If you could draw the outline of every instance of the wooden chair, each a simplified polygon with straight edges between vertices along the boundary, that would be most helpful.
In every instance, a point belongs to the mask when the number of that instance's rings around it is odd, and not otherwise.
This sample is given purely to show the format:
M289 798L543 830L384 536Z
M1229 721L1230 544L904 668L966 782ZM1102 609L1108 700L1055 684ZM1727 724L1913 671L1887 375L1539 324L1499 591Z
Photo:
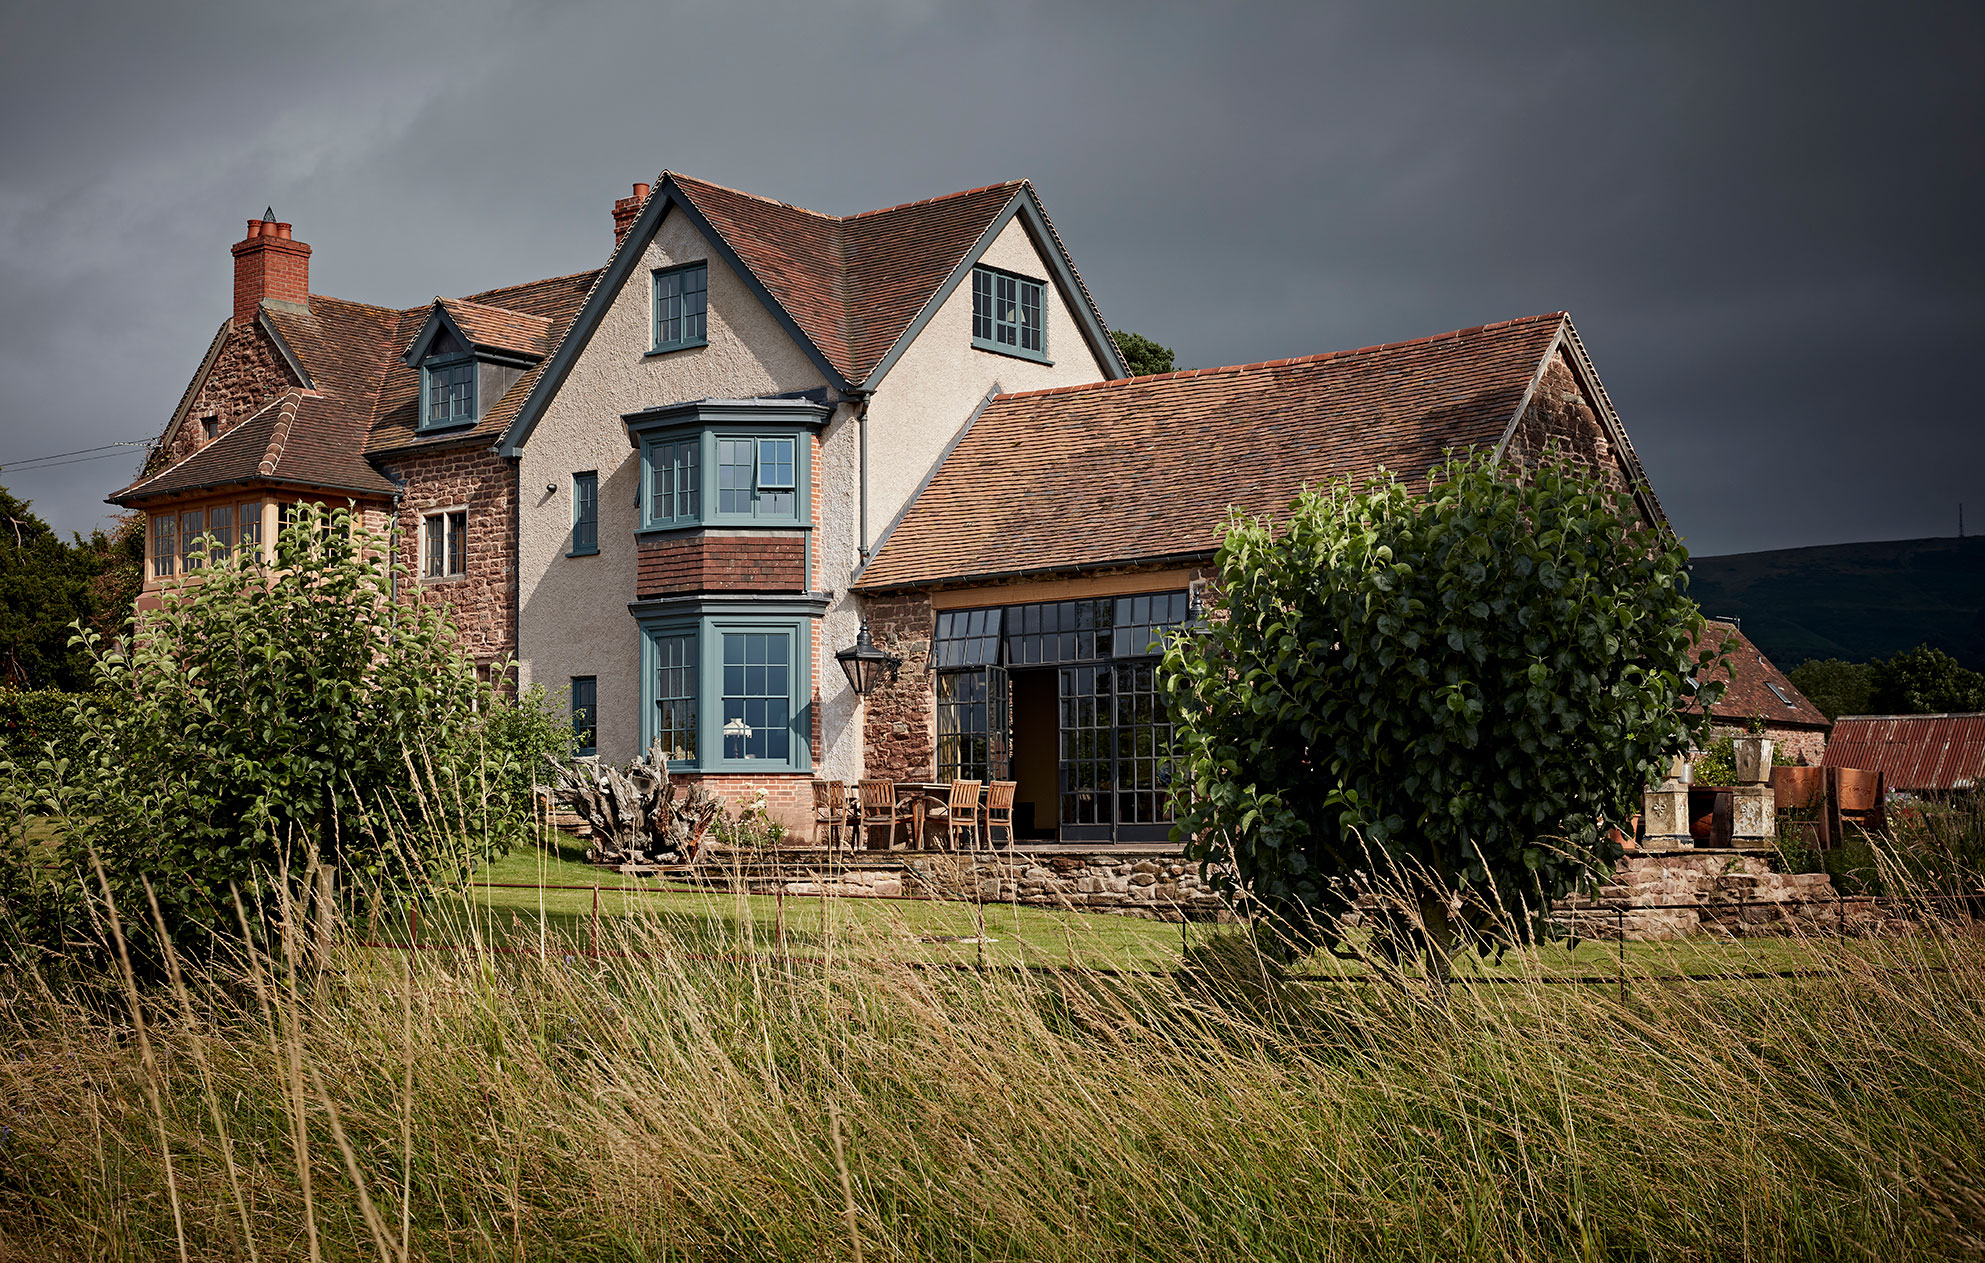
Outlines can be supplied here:
M903 817L898 807L896 788L892 781L863 779L858 786L859 807L858 826L863 843L867 849L890 849L893 845L896 829ZM872 831L878 827L888 827L887 839L881 848L873 846Z
M828 846L839 849L848 825L848 808L845 784L838 781L816 779L812 782L814 811L812 825L812 840L818 846L824 834Z
M994 831L1004 830L1008 847L1014 845L1013 811L1017 782L995 780L988 784L983 824L986 844L989 848L994 845Z
M966 835L966 849L976 849L979 839L981 782L977 780L953 780L950 785L947 803L943 808L932 809L932 817L941 819L946 824L946 848L956 850L957 833L962 829Z

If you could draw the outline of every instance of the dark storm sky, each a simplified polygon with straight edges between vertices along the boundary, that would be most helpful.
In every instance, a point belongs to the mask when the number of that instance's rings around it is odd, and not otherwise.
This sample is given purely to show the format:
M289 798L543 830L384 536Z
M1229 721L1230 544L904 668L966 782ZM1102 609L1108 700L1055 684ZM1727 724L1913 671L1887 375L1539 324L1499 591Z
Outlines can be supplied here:
M100 3L11 3L0 22L0 463L157 434L231 302L229 245L268 204L313 246L313 290L393 306L597 266L610 246L609 202L665 166L828 212L849 213L1021 176L1034 180L1109 321L1175 346L1183 366L1207 366L1366 345L1564 307L1572 312L1674 522L1697 553L1954 533L1958 501L1985 532L1985 436L1973 381L1980 367L1984 6L1378 4L1293 6L977 3L611 4ZM119 458L0 475L60 529L89 529L135 462Z

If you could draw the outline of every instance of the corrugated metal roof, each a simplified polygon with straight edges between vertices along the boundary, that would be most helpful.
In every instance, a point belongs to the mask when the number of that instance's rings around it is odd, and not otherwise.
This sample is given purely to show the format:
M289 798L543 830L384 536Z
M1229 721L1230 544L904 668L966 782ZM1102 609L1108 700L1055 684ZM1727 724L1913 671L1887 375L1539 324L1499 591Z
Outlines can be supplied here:
M1823 766L1881 771L1889 788L1908 791L1969 789L1985 783L1985 713L1890 716L1842 716L1836 720L1823 757Z

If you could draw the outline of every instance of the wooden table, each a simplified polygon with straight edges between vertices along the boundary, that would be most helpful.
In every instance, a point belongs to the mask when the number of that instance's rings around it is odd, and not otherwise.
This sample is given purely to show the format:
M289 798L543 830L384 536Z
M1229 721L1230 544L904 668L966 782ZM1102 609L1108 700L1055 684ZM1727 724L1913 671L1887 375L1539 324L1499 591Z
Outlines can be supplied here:
M925 850L925 833L928 816L934 803L940 805L948 804L949 784L941 782L905 782L895 782L895 788L899 810L905 798L910 798L912 832L911 844L913 849L920 851Z

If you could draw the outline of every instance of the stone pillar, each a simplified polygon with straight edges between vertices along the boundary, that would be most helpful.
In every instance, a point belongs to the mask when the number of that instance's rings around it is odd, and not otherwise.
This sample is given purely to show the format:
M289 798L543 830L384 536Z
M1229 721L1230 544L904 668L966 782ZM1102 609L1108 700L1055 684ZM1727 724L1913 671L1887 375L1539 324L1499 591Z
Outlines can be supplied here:
M1775 794L1770 782L1772 744L1768 739L1752 736L1739 736L1734 741L1739 784L1733 787L1732 816L1732 844L1736 846L1761 847L1773 845L1776 841Z
M1672 761L1660 786L1644 793L1644 845L1649 851L1693 848L1693 840L1690 830L1688 792L1691 770L1685 757L1677 756Z

